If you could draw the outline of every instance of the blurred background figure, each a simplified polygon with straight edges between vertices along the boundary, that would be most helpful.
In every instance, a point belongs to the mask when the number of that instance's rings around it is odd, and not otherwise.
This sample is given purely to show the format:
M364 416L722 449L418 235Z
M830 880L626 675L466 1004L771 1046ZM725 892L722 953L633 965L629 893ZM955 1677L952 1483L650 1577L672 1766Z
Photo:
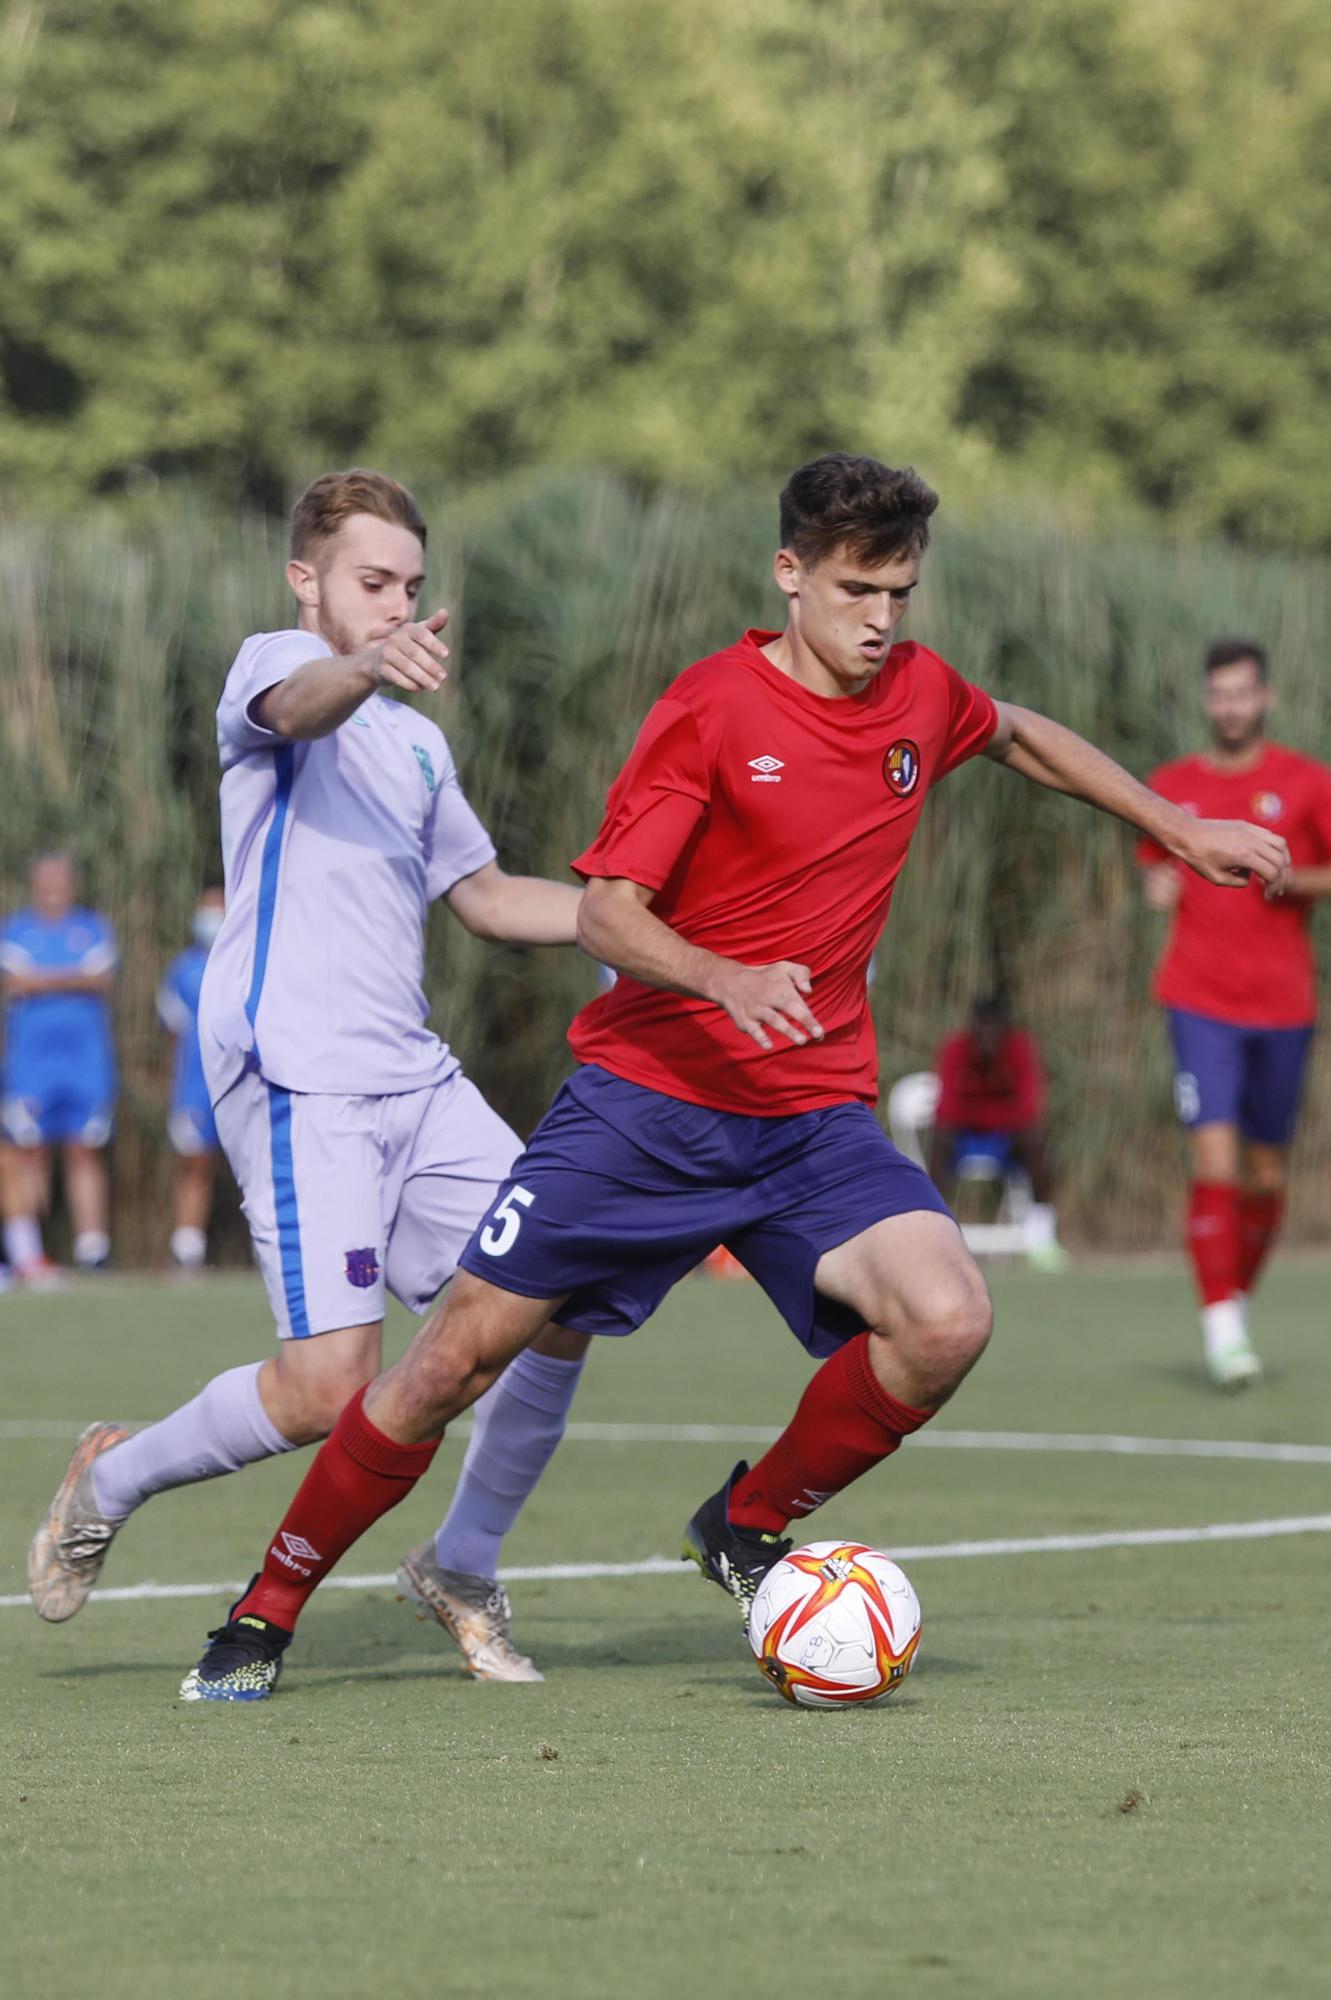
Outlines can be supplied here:
M1068 1258L1058 1240L1045 1129L1046 1077L1034 1037L1011 1023L1006 1002L996 994L976 1001L967 1029L948 1035L939 1046L935 1063L940 1092L929 1147L929 1170L938 1188L952 1200L958 1180L980 1177L1003 1180L1020 1171L1029 1183L1031 1199L1022 1225L1028 1261L1047 1272L1064 1269Z
M204 1266L219 1144L201 1058L197 1024L199 995L209 951L225 915L223 885L213 882L202 887L191 924L192 942L169 965L157 995L157 1015L176 1043L168 1124L169 1137L177 1159L170 1255L172 1263L183 1271L198 1271Z
M30 906L10 915L0 932L0 974L5 1002L3 1198L5 1251L17 1277L34 1288L52 1284L57 1274L43 1244L42 1223L51 1208L53 1154L60 1148L76 1265L92 1271L109 1263L108 1185L104 1153L113 1129L116 1078L109 1005L117 959L115 935L105 916L78 905L75 863L66 854L50 853L35 858L29 870Z
M1174 1106L1190 1139L1191 1167L1186 1238L1197 1284L1205 1365L1214 1384L1237 1390L1260 1378L1262 1366L1248 1334L1248 1302L1280 1229L1285 1206L1289 1164L1317 1011L1317 965L1308 930L1313 904L1331 894L1331 767L1268 739L1267 720L1274 700L1266 651L1251 637L1214 640L1202 661L1208 747L1158 768L1148 781L1162 795L1198 814L1242 818L1267 825L1287 838L1294 865L1284 896L1270 901L1255 882L1234 893L1189 880L1164 850L1148 840L1137 846L1147 904L1172 919L1151 990L1167 1016L1175 1059Z

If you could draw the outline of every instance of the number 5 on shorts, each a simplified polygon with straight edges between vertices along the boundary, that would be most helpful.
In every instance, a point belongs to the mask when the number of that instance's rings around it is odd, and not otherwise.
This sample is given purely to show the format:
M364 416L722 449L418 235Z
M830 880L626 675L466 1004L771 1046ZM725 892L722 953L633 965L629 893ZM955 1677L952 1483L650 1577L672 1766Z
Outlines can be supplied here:
M491 1257L502 1257L510 1251L520 1230L522 1219L520 1210L534 1204L535 1194L519 1185L515 1185L494 1210L494 1222L502 1222L502 1228L496 1229L493 1222L482 1231L479 1239L481 1248Z

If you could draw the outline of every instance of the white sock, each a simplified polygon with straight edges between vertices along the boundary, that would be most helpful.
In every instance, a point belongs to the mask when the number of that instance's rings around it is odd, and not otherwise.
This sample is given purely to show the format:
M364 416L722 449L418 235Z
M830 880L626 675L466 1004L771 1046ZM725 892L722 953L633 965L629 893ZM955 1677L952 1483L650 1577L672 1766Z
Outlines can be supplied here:
M1027 1249L1042 1249L1057 1246L1056 1213L1051 1203L1032 1203L1028 1211L1025 1223L1025 1240Z
M6 1222L4 1228L5 1251L9 1263L20 1269L40 1261L44 1254L40 1225L34 1217L17 1217Z
M110 1241L108 1233L101 1230L86 1230L78 1233L74 1238L73 1249L73 1261L82 1268L95 1267L106 1261L110 1253Z
M1200 1314L1205 1353L1208 1359L1219 1359L1248 1343L1242 1311L1236 1297L1203 1306Z
M261 1363L239 1366L213 1379L196 1398L157 1423L137 1433L95 1459L91 1472L97 1508L108 1518L122 1520L152 1494L231 1473L240 1467L296 1448L275 1428L263 1405L258 1386Z
M175 1262L183 1268L190 1270L200 1270L205 1262L206 1248L206 1236L203 1230L194 1226L182 1225L173 1230L170 1241L171 1255Z

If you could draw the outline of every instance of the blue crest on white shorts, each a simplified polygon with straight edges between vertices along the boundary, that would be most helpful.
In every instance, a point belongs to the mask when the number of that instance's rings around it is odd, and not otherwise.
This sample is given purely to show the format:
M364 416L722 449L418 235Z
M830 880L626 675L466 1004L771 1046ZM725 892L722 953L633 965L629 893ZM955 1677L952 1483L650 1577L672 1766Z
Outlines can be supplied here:
M348 1282L354 1287L367 1289L375 1283L379 1275L379 1265L376 1251L373 1247L348 1250L345 1254L345 1269Z

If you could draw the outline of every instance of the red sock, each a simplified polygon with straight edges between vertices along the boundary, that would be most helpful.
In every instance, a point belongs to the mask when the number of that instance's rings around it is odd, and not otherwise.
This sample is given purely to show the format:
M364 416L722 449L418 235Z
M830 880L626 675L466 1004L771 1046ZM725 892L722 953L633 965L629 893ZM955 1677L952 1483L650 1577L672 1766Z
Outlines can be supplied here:
M1187 1219L1187 1244L1194 1267L1198 1289L1204 1306L1232 1298L1240 1288L1240 1193L1234 1184L1196 1181L1192 1184Z
M379 1431L363 1412L364 1389L349 1401L315 1458L266 1555L261 1574L231 1615L251 1613L291 1631L307 1598L349 1548L382 1515L401 1502L430 1465L441 1439L414 1445L398 1444Z
M735 1483L728 1502L731 1523L772 1533L780 1532L791 1518L808 1514L898 1448L904 1436L920 1428L934 1412L911 1407L889 1395L877 1382L869 1360L869 1335L867 1331L848 1343L822 1365L809 1382L791 1423L753 1468Z
M1252 1290L1281 1225L1285 1206L1284 1192L1245 1193L1240 1200L1240 1252L1238 1288L1246 1293Z

